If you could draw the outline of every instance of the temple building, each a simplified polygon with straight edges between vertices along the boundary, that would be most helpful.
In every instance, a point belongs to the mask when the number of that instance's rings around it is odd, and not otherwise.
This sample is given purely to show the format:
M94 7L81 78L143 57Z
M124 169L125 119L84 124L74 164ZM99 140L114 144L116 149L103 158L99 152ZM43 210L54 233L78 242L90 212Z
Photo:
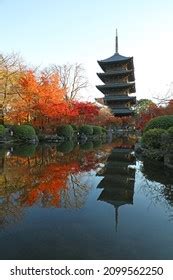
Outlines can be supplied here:
M98 76L104 84L96 86L98 90L100 90L104 95L104 104L107 105L115 116L129 116L133 114L132 106L136 103L136 96L129 96L136 92L135 87L134 66L133 61L133 57L127 57L123 56L118 53L118 38L117 31L116 29L115 50L115 54L108 58L103 60L99 60L98 63L104 72L101 73L97 73Z

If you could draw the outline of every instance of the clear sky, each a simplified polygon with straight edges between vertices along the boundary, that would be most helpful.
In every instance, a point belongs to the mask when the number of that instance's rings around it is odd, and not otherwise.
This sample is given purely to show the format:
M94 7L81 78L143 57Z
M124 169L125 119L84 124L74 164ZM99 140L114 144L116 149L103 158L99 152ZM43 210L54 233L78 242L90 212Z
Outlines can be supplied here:
M127 56L133 56L134 60L136 81L137 98L150 98L166 91L173 79L173 0L167 0L166 1L160 0L97 0L0 0L0 8L1 12L0 21L0 34L1 40L0 49L2 53L18 52L27 63L44 67L52 63L59 64L79 62L77 63L83 63L91 86L85 94L89 97L97 97L102 95L94 86L101 83L95 74L101 70L97 64L97 60L104 59L114 54L114 41L116 28L118 28L119 38L119 54Z

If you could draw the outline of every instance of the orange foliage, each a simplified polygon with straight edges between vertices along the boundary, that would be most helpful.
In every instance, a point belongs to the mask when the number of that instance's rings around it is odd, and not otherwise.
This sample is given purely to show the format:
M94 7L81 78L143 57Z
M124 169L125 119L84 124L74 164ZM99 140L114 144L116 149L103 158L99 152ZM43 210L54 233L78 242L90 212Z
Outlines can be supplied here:
M24 203L30 206L32 205L37 201L42 198L43 194L49 197L50 199L50 203L51 205L56 206L58 203L60 199L60 193L62 189L66 189L67 187L67 179L69 175L69 174L79 172L80 168L78 163L75 162L71 162L67 164L60 164L52 163L46 166L41 174L40 173L39 179L40 183L32 189L28 191L27 195L25 196Z
M66 114L66 110L68 106L64 100L65 94L65 89L62 89L59 84L59 76L56 74L50 75L49 77L43 72L37 80L35 73L31 70L24 73L24 75L20 78L19 83L20 89L19 93L19 97L13 105L10 112L8 113L8 117L15 123L20 123L29 122L39 124L43 124L47 118L51 117L53 118L58 115L61 118L62 115Z
M95 123L96 121L96 117L98 116L99 112L99 108L95 105L90 102L84 102L72 101L71 104L71 112L73 112L72 117L70 120L71 122L80 125L80 124L91 123Z
M70 123L69 122L78 124L90 122L94 122L95 118L98 114L99 110L95 105L89 102L82 102L72 101L66 100L66 89L60 87L60 79L58 74L53 74L48 76L43 72L40 77L36 77L35 73L32 70L25 72L19 81L19 96L12 105L10 112L8 112L8 118L14 123L23 123L28 122L36 126L45 127L56 126L60 124Z
M23 74L23 75L19 80L19 97L15 99L15 100L11 106L12 107L10 111L7 116L8 119L12 120L12 122L16 123L29 122L31 118L31 117L34 113L34 106L37 101L38 91L38 84L36 80L36 78L33 72L33 71L30 70Z

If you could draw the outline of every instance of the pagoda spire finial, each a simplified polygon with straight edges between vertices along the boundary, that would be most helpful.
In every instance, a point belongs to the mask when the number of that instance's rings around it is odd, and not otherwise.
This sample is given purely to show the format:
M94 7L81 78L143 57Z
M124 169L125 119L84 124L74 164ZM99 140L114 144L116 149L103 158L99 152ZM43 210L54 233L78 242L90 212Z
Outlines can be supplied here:
M115 53L118 53L118 32L116 27L116 31L115 44Z

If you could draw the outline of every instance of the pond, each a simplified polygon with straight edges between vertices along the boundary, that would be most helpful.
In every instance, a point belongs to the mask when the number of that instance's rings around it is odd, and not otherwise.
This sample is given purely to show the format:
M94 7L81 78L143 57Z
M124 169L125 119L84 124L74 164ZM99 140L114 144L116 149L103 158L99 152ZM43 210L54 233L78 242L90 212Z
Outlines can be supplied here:
M119 138L111 143L103 143L99 141L77 144L69 141L61 144L43 145L34 146L30 145L10 146L0 146L0 259L111 259L173 259L173 174L160 163L135 159L132 140Z

